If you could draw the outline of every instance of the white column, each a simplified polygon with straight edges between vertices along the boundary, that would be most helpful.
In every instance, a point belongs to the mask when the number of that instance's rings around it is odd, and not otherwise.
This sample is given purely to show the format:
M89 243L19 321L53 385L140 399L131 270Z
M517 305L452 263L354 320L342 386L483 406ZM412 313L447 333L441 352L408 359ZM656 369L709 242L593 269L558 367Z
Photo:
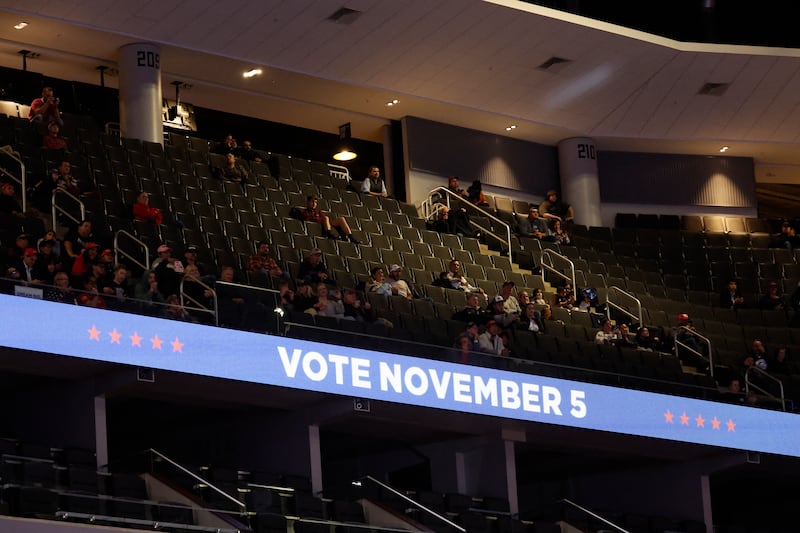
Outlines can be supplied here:
M558 145L561 188L561 199L573 207L575 216L575 222L589 226L602 226L601 215L599 181L597 165L597 152L592 138L577 137L561 140Z
M123 137L163 143L161 78L160 73L160 46L148 43L133 43L119 48L119 92L121 133Z
M308 435L310 459L310 466L312 493L316 495L321 494L323 490L322 468L320 435L319 432L319 426L313 424L308 426Z
M107 419L106 410L106 398L102 395L94 397L94 414L96 461L96 465L99 469L102 465L107 472L108 456Z
M515 442L510 440L504 440L506 470L507 490L509 506L509 510L512 515L518 515L519 511L518 493L516 469Z

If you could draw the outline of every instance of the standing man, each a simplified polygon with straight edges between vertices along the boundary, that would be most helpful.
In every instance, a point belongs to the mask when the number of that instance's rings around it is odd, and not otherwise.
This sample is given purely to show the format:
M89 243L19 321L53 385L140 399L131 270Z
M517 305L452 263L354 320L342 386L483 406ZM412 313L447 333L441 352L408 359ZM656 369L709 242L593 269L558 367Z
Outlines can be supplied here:
M384 181L380 178L380 169L376 166L371 166L367 177L362 181L361 192L375 196L386 197L388 196Z

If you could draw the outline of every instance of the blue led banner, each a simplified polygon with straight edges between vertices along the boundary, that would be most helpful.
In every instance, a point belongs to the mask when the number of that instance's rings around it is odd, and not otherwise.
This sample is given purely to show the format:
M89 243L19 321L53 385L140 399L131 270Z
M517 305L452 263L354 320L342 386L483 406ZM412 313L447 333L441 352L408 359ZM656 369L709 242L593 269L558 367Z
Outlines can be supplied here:
M272 385L435 408L739 449L800 457L800 415L597 385L285 338L2 295L0 297L4 329L1 344L7 347ZM41 320L48 316L47 334L42 333Z

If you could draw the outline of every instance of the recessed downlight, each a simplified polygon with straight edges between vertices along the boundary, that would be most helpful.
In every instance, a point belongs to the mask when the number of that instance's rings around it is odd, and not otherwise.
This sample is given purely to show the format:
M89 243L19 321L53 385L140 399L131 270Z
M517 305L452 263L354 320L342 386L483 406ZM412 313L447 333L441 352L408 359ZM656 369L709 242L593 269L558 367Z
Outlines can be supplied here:
M21 30L28 26L28 23L24 21L22 21L13 26L15 28L13 29Z
M253 77L261 75L263 73L262 69L258 68L254 68L243 73L243 77L246 78L253 78Z
M719 150L720 153L724 153L728 151L729 149L729 147L727 146L722 146Z
M506 131L511 131L517 128L517 126L515 125L510 125L506 127Z
M394 99L390 101L385 104L390 107L395 105L399 104L399 100L398 99Z

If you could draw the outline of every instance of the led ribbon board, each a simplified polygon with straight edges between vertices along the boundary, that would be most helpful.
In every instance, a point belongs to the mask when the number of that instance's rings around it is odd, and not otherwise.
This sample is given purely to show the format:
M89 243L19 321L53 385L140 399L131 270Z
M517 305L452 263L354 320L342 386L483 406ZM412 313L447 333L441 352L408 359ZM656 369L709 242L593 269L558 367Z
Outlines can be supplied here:
M793 414L571 381L246 332L9 296L0 294L0 308L4 310L2 345L7 347L313 391L515 419L800 457L800 416ZM48 332L42 335L41 317L48 317Z

